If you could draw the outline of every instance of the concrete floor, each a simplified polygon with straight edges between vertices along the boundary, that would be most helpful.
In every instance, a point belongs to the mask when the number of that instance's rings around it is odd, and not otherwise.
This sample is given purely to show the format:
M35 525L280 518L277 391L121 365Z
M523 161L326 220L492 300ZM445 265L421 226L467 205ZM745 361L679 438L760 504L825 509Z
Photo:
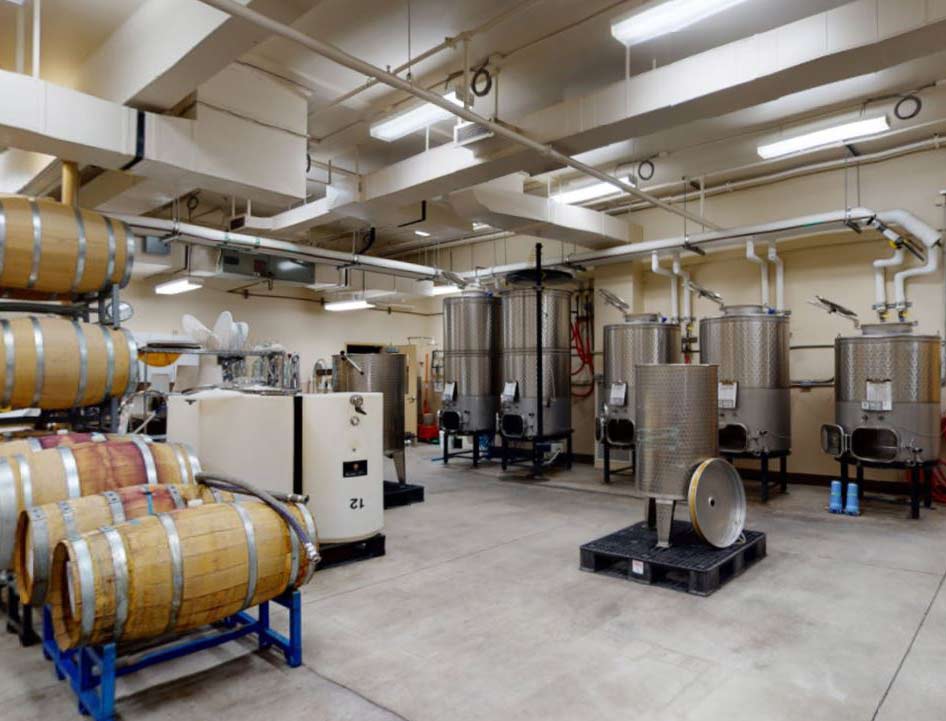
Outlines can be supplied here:
M519 482L489 466L474 472L462 461L446 469L431 460L440 450L428 446L409 452L409 475L427 487L427 503L387 512L388 556L319 572L305 592L305 666L288 670L278 656L235 644L130 677L119 685L121 719L164 720L204 719L306 721L626 720L729 721L832 720L929 721L946 719L946 596L944 592L946 513L933 509L918 522L907 520L904 504L868 498L864 516L857 519L827 515L825 490L799 487L763 507L753 499L758 485L750 484L749 526L768 533L768 557L710 598L701 598L578 571L578 545L641 519L641 505L619 488L605 492L588 466L539 484ZM0 717L4 721L77 719L72 697L34 648L22 650L9 635L0 635Z

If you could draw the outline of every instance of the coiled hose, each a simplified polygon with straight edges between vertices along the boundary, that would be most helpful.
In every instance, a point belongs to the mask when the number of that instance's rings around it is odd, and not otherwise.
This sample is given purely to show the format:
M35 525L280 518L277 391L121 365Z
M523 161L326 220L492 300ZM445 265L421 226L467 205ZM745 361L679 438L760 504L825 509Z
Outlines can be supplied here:
M196 475L196 480L209 486L232 492L239 492L254 496L272 508L289 526L296 535L305 551L309 562L307 580L311 577L321 558L314 539L310 537L306 529L288 511L273 494L235 477L225 474L201 472ZM304 502L300 499L308 497L289 494L280 496L290 502Z

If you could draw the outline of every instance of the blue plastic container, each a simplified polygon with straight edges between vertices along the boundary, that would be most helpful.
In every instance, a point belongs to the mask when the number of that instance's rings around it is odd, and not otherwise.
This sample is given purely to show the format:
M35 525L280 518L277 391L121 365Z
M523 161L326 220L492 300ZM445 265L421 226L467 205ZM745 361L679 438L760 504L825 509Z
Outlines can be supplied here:
M840 514L844 511L842 500L842 484L840 480L834 480L831 482L829 502L829 510L831 513Z
M859 499L859 493L858 484L854 482L849 482L848 486L846 503L844 511L845 514L853 516L860 516Z

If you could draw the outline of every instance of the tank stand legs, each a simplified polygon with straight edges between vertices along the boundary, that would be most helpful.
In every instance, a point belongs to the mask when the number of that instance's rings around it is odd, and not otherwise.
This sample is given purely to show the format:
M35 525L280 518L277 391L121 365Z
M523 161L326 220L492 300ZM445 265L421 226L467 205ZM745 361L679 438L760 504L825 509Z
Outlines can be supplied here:
M787 493L788 478L787 477L787 456L782 455L779 459L779 472L780 492L783 494Z
M443 443L442 454L442 460L444 465L448 464L450 455L449 451L450 441L450 436L449 431L442 430L442 439Z
M406 483L406 466L405 451L402 450L391 452L391 457L394 463L398 482L402 485Z
M925 478L925 489L924 506L928 509L932 508L933 500L933 470L926 466L923 470Z
M611 484L610 452L610 446L606 439L602 441L603 461L603 480L604 484Z
M652 530L656 529L657 521L656 500L652 498L647 499L646 520L648 528Z
M670 539L675 503L673 500L655 500L655 509L657 532L657 548L670 548Z
M768 454L763 452L760 457L761 475L761 500L763 504L768 502L769 498L769 458Z

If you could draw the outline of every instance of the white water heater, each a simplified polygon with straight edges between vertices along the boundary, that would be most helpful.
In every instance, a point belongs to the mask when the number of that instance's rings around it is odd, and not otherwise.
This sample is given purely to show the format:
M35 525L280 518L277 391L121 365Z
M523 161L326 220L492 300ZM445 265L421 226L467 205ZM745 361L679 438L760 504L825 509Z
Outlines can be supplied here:
M340 393L292 395L259 395L229 392L210 391L188 395L173 395L168 398L167 441L191 443L205 470L236 476L267 490L309 494L309 507L316 519L320 543L340 543L367 539L383 530L383 399L380 393Z

